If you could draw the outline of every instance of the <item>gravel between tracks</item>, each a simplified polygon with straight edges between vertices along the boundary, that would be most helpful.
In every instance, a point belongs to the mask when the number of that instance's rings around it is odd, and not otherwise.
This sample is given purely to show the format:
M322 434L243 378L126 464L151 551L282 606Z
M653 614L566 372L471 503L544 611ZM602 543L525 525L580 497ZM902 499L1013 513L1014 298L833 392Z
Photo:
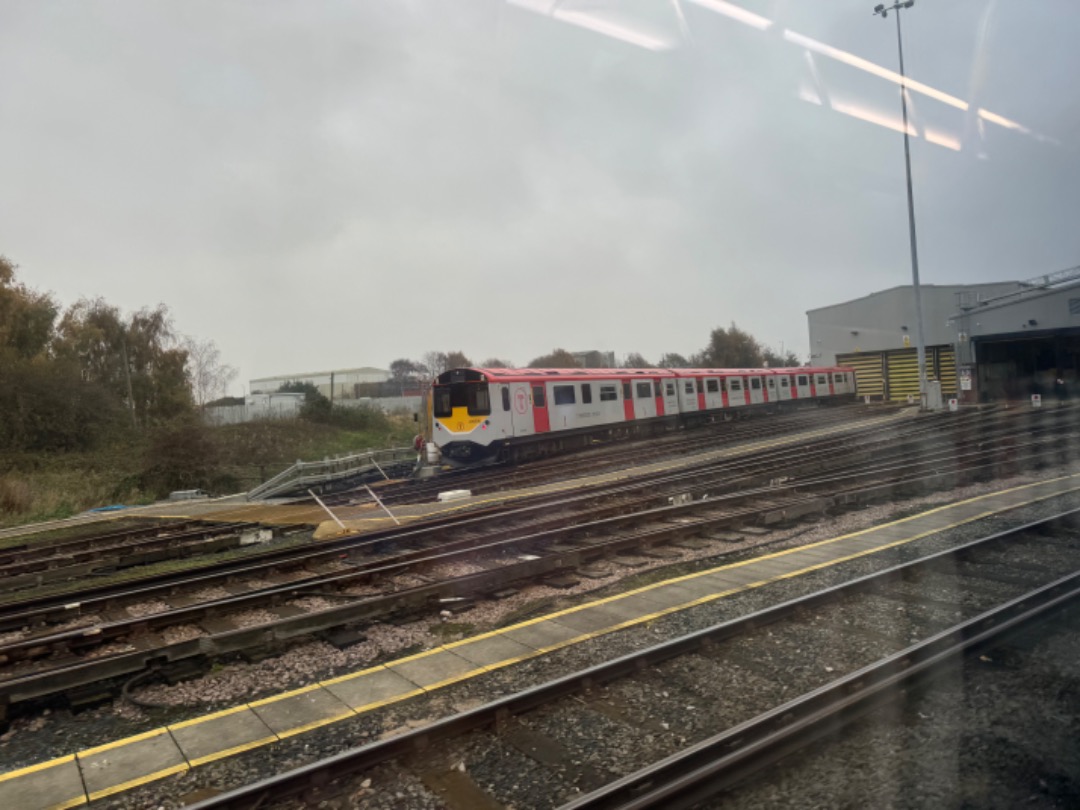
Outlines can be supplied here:
M198 785L231 784L324 756L412 723L417 724L623 653L733 617L919 555L984 535L991 528L1024 522L1080 503L1080 497L1065 496L921 541L904 548L847 563L728 598L558 652L448 688L439 693L394 706L213 765L116 798L120 806L144 806L151 797L160 796L164 806L174 806L178 798ZM180 704L181 708L164 714L137 710L122 702L73 717L65 711L16 723L0 745L5 770L228 705L290 688L453 638L435 620L396 627L377 625L368 631L366 641L342 651L320 642L299 645L280 657L255 664L226 664L204 678L170 687L154 684L135 692L142 699ZM691 562L715 556L719 549L729 555L748 552L765 544L771 550L836 536L929 507L1032 480L1026 477L962 488L928 497L872 507L814 523L809 529L788 530L682 553L676 562ZM508 613L548 599L555 608L616 583L622 577L615 566L611 577L585 581L569 591L536 586L502 602L484 603L452 618L452 624L473 626L460 631L468 636L503 621ZM672 561L650 560L633 575L670 565ZM25 734L32 722L34 734Z
M812 754L795 757L770 768L767 773L702 806L711 808L810 807L896 807L1063 808L1080 806L1080 706L1076 695L1080 676L1080 622L1075 617L1066 625L1057 625L1044 636L1026 639L1020 651L998 651L973 660L934 682L933 688L912 693L904 703L886 707L864 718L841 736L814 745Z

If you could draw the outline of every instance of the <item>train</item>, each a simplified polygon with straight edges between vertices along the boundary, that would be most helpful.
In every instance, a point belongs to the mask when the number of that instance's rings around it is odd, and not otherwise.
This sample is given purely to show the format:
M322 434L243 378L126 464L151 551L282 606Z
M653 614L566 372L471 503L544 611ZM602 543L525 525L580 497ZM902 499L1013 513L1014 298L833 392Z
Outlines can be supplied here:
M432 439L444 461L456 466L505 461L515 462L584 448L596 442L655 435L702 422L734 418L750 412L814 403L855 400L855 370L849 366L745 369L557 369L455 368L438 375L431 390Z

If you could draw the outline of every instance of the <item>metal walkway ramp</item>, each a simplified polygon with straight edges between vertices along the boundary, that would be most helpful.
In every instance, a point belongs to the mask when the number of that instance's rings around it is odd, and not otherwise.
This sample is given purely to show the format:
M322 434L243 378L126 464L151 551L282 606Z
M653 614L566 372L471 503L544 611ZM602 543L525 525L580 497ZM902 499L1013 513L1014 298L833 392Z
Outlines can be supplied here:
M368 481L405 476L412 470L416 460L416 451L410 447L371 451L320 461L307 462L299 461L277 475L250 491L246 496L249 501L306 494L309 489L319 494L344 490Z

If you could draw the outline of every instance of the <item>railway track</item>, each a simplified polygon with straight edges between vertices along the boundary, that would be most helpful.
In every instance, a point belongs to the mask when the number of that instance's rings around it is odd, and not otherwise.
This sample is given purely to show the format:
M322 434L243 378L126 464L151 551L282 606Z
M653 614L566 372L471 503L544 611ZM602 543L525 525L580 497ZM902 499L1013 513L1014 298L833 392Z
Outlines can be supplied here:
M350 559L345 570L318 573L293 571L292 580L189 605L169 605L150 615L127 616L116 610L121 596L112 594L77 605L51 605L0 615L1 628L26 627L27 633L0 645L0 696L12 704L141 672L148 666L159 666L284 644L295 638L436 607L444 600L470 600L561 572L576 570L615 554L687 541L698 535L758 523L790 521L841 505L945 486L1046 462L1077 441L1076 435L1063 433L1056 421L1034 426L1026 418L957 425L972 436L942 444L940 433L924 424L907 426L910 435L861 437L858 450L844 456L836 440L823 440L807 447L793 466L789 451L776 451L783 463L765 453L718 471L709 467L611 487L612 502L598 507L595 494L571 499L578 511L537 518L549 505L516 510L520 525L505 525L514 514L466 521L468 535L438 539L438 546L423 528L366 541L362 547L376 556ZM471 559L480 570L463 577L439 576L438 567L462 559ZM229 625L229 616L255 610L269 611L269 621L245 628ZM342 600L340 607L307 612L296 603L308 595ZM136 597L178 600L173 582L171 592L142 589ZM91 625L41 632L48 621L86 622ZM395 577L423 575L423 584L404 584ZM781 484L769 477L785 470L793 480ZM625 498L649 487L649 495L633 503ZM191 636L175 642L176 628ZM376 553L393 542L393 552ZM679 504L665 503L676 492ZM501 524L484 530L483 522Z
M915 688L928 686L962 656L984 653L1037 626L1058 611L1080 605L1080 510L1072 510L838 585L574 673L435 722L193 804L198 809L311 806L375 796L388 775L408 774L428 791L427 805L592 808L691 807Z
M180 526L163 526L150 532L127 532L116 538L85 538L51 547L32 547L0 555L0 591L13 591L55 582L173 559L180 559L230 550L249 543L268 542L275 533L279 535L296 527L280 526L270 529L247 521L206 524L184 521Z
M0 593L0 605L6 613L61 602L66 604L78 603L81 611L89 599L115 598L107 606L115 608L126 593L141 597L161 596L173 581L186 588L197 581L204 586L211 583L203 577L252 577L263 563L275 565L283 569L295 568L299 564L327 564L354 550L377 548L386 541L398 542L441 532L440 542L446 539L446 530L459 525L462 531L469 532L474 523L484 521L497 514L500 520L510 522L518 520L517 515L527 515L542 509L567 509L568 505L584 503L588 498L641 490L669 475L662 472L650 476L638 476L636 485L629 487L621 483L605 486L582 487L583 495L577 499L561 492L535 496L515 502L521 505L504 508L470 510L469 515L425 519L422 528L391 529L366 533L362 536L345 538L320 543L317 548L271 548L247 555L241 560L231 560L218 563L210 561L193 577L191 572L146 577L136 585L128 583L120 587L78 587L62 593L52 592L40 598L30 593L20 596ZM769 459L783 460L791 450L758 454L756 459L732 459L730 471L748 469L747 465L767 463ZM814 444L823 451L872 435L879 428L869 427L834 440L832 444ZM52 611L46 622L66 621L69 617ZM11 623L0 619L0 632L11 627ZM262 573L274 576L265 569Z
M842 423L868 411L864 405L833 405L826 407L818 406L775 417L758 414L751 418L702 425L684 430L675 435L667 434L648 439L603 444L591 449L519 465L499 464L474 469L462 468L447 470L435 479L421 479L390 483L379 490L379 499L390 505L423 502L434 498L439 492L458 487L467 488L475 494L486 494L631 467L736 441L751 441L759 438L781 436L811 427L824 427ZM371 502L365 493L352 492L324 498L329 505ZM873 413L885 415L899 410L898 406L875 406Z
M212 523L195 520L148 520L137 526L85 535L75 526L64 527L59 538L27 539L0 548L0 603L18 601L4 594L91 576L97 577L145 565L180 559L204 559L212 565L213 555L242 546L295 534L304 524L263 527L244 519L245 510L237 510L230 521L231 512L220 513ZM517 486L552 480L575 470L580 476L596 470L618 468L643 458L661 458L694 445L700 451L711 434L713 443L750 439L765 432L758 419L753 426L747 419L693 432L695 438L665 437L652 442L635 442L636 447L618 446L585 453L584 460L552 459L522 468L502 467L454 471L433 481L392 481L379 489L385 504L422 503L434 499L438 492L461 485L471 486L478 492L494 492ZM837 407L796 413L784 419L771 421L773 431L783 434L813 425L825 426L846 420L860 408ZM326 502L338 506L373 505L367 491L359 491L326 497ZM305 497L278 508L308 511L313 502ZM57 599L65 590L56 584L50 592Z

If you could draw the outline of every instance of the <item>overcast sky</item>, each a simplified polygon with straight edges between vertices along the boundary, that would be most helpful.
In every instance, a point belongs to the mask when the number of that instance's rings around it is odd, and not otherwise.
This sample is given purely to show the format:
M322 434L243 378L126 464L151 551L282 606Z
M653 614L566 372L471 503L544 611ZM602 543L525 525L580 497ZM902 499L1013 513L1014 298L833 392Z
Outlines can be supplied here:
M897 68L895 23L872 16L870 0L789 1L491 0L201 1L0 0L0 251L21 266L21 280L68 303L100 295L127 310L165 302L179 331L215 341L240 374L234 392L251 377L373 364L438 348L525 362L552 349L690 353L704 346L711 328L734 321L768 343L809 352L805 311L910 281L899 89L889 77ZM1080 47L1080 17L1072 1L921 0L903 16L906 68L914 81L912 159L923 283L954 283L1023 278L1080 264Z

